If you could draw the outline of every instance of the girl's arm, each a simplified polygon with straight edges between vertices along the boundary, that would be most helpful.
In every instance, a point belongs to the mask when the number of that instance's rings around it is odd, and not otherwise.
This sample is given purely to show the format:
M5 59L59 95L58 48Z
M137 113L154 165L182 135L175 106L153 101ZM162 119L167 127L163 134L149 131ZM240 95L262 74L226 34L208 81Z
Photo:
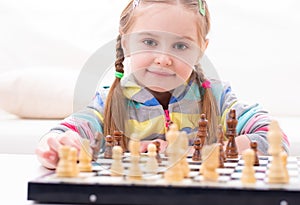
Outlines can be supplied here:
M55 169L58 161L58 150L62 145L66 145L74 147L80 150L80 138L85 138L90 140L91 144L95 143L94 142L95 138L97 132L103 133L103 119L102 114L104 110L103 96L98 91L90 104L84 109L78 112L74 113L70 116L63 120L56 126L51 129L47 134L43 136L37 146L36 153L41 164L47 168L51 169ZM101 146L104 147L104 138Z
M221 114L221 123L225 134L226 128L226 123L230 109L236 109L236 116L238 123L236 128L237 134L236 140L238 145L239 151L243 150L250 147L250 141L256 140L258 144L258 149L259 153L264 155L268 155L268 142L267 138L268 128L270 123L272 119L268 112L258 103L251 105L244 103L239 101L236 96L233 92L229 84L225 84L221 86L218 84L213 91L219 104L219 110ZM289 150L289 144L288 139L283 132L282 145L286 152L290 151Z

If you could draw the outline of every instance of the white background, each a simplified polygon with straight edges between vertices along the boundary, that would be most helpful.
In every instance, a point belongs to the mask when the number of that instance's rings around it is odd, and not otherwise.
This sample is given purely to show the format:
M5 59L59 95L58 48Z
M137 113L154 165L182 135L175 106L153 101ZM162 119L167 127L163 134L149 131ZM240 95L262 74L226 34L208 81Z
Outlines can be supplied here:
M300 66L299 50L300 45L299 36L300 15L299 13L300 5L299 1L293 0L207 0L211 15L212 28L209 35L210 43L206 53L217 69L223 80L231 82L233 89L242 101L261 102L273 115L292 116L300 116L299 106L300 100L298 89L300 88L298 73ZM0 0L0 73L12 69L22 69L30 67L42 68L49 67L58 67L77 70L82 68L84 64L93 53L104 44L116 37L118 33L118 22L121 11L126 4L128 0L89 0L85 1L67 0Z

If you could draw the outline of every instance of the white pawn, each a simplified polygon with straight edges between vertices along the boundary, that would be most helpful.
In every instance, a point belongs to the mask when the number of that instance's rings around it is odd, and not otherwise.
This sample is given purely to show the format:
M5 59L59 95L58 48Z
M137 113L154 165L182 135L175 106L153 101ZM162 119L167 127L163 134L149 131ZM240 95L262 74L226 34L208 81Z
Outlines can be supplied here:
M133 156L140 156L140 150L139 152L141 144L140 140L136 134L132 134L132 135L130 139L128 147L129 146L130 155Z
M72 177L72 168L73 170L72 164L69 159L70 147L66 146L62 146L59 150L59 161L56 170L56 175L59 177Z
M123 168L122 160L123 150L121 146L114 146L112 150L112 159L113 159L110 170L111 176L122 176L124 171L124 166Z
M87 139L82 139L82 143L81 148L79 155L79 164L78 164L80 172L92 172L92 165L91 160L92 162L92 157L90 145L90 141Z
M167 154L170 155L168 154L172 155L172 154L177 152L178 151L177 148L179 147L176 147L178 143L176 145L176 140L178 139L179 135L179 133L177 125L173 123L173 124L170 125L169 129L166 134L166 139L168 143L168 146L166 150Z
M285 183L289 183L289 175L287 167L287 162L288 154L284 151L282 151L280 155L281 156L284 172L284 181Z
M190 170L189 165L187 161L188 147L189 149L188 141L188 137L186 133L187 132L182 131L180 134L179 138L180 142L181 156L181 168L183 172L184 177L188 177L190 172Z
M140 157L139 148L140 150L140 140L138 139L134 136L132 136L130 141L129 142L129 148L131 156L130 157L131 165L129 169L128 178L131 180L141 180L142 178L142 173L141 169L139 165Z
M212 144L210 145L206 145L202 148L201 152L202 160L202 166L201 166L204 179L204 180L209 181L217 181L219 176L218 172L216 171L219 166L219 145L217 144Z
M77 163L78 153L77 149L73 147L71 147L69 153L69 160L71 164L72 168L72 177L77 177L79 173L79 168Z
M180 143L181 141L179 138L179 133L178 128L176 124L171 124L169 130L166 134L166 139L168 142L167 152L168 160L168 164L167 169L164 174L164 179L168 182L175 182L182 181L184 178L184 174L182 169L181 164L182 151Z
M254 167L253 167L255 159L255 155L254 150L250 149L248 149L243 152L244 167L242 171L242 175L241 179L242 183L247 184L256 183L255 172Z
M145 172L153 174L156 174L159 166L158 167L158 163L156 157L157 153L156 152L156 145L155 145L151 143L152 144L149 144L147 148L148 154L148 160L145 167Z
M270 125L269 126L269 130L267 134L267 138L269 142L269 147L268 151L269 153L272 157L271 165L269 169L268 178L268 182L271 183L287 183L284 170L283 163L281 156L280 157L282 150L282 132L277 121L271 121Z

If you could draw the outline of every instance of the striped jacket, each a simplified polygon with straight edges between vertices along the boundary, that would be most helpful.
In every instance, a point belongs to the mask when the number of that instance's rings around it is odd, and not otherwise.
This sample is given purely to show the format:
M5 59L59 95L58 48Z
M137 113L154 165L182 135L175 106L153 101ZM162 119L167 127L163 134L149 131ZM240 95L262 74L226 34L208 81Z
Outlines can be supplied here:
M175 89L170 100L168 110L164 109L148 90L137 85L134 81L123 78L121 84L125 98L125 102L127 114L123 119L127 119L127 132L132 133L138 133L140 138L146 140L150 140L159 138L164 139L166 130L165 125L166 118L177 124L180 130L187 132L191 140L198 128L199 115L201 112L198 105L201 100L201 94L197 83L193 80ZM238 121L237 130L237 135L245 135L251 140L256 140L258 144L258 148L262 153L267 154L268 148L267 136L268 128L271 119L268 113L259 104L247 105L238 101L229 84L213 80L211 84L213 93L216 99L219 111L221 113L220 122L223 126L224 132L226 129L226 122L230 109L235 109ZM82 137L87 138L93 141L95 131L103 133L103 115L106 96L108 89L101 89L95 95L93 100L84 110L74 113L70 116L62 121L59 125L50 130L53 132L63 132L70 129L79 133ZM283 142L284 149L288 152L288 139L284 135Z

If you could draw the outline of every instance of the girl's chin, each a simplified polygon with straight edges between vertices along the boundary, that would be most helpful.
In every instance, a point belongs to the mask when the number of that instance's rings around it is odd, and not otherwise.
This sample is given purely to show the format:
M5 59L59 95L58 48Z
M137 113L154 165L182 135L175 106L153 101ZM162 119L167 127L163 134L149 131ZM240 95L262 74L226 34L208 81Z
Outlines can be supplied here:
M185 83L185 81L175 76L154 77L148 74L143 73L145 75L141 75L142 73L135 73L135 78L140 85L150 90L158 92L167 92L172 90L181 85Z
M165 92L170 91L182 85L184 82L180 80L166 80L168 79L162 80L158 79L151 81L147 80L143 80L141 77L142 80L138 81L139 82L141 86L143 86L148 89L153 91L160 92Z

